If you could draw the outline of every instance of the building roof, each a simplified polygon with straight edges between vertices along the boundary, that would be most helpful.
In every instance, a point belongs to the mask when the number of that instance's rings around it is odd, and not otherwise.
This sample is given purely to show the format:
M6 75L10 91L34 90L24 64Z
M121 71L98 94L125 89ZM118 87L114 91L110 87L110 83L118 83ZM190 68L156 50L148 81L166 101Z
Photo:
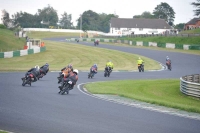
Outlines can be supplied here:
M164 19L153 19L137 18L111 18L110 23L111 21L111 27L118 28L142 28L159 29L172 29L172 27L168 24L167 23Z
M188 22L185 24L191 25L195 25L198 19L199 21L200 19L200 18L194 18L192 19Z

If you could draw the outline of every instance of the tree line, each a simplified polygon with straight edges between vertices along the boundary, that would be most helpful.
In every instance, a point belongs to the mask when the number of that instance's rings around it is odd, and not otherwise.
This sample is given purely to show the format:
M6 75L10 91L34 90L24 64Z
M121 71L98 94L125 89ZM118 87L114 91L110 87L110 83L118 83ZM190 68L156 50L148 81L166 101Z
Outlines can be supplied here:
M43 8L44 9L38 9L38 11L33 15L29 13L20 11L14 14L10 17L10 15L5 9L4 11L3 24L7 27L12 27L31 28L53 28L72 29L80 29L80 22L82 26L81 30L82 29L83 31L92 30L105 32L109 32L109 28L110 22L111 17L118 17L117 15L111 14L104 14L106 13L99 14L90 10L83 12L83 14L77 20L77 24L78 25L74 26L72 20L72 15L65 12L61 14L61 18L59 19L57 11L52 7L49 4L48 6Z
M5 10L3 10L4 14L3 20L3 24L7 27L11 27L32 28L47 28L51 27L52 28L73 29L80 29L80 28L84 31L90 30L106 32L106 33L109 32L110 26L110 19L113 17L118 18L119 16L115 14L108 14L102 13L100 14L90 10L85 11L77 20L77 25L75 26L73 25L72 18L72 14L69 14L65 12L61 14L61 18L59 19L57 12L54 8L49 5L48 6L43 8L44 9L38 9L38 11L33 15L26 12L22 12L22 11L16 13L10 16L10 14ZM164 2L161 2L161 4L157 5L153 11L152 13L148 11L144 11L141 15L134 15L133 18L138 18L159 19L165 19L166 22L171 26L173 26L178 29L183 29L184 25L184 23L179 23L181 24L174 25L175 14L176 14L173 9L170 5ZM198 9L194 10L196 16L200 16L200 0L196 0L197 2L190 3L196 8Z

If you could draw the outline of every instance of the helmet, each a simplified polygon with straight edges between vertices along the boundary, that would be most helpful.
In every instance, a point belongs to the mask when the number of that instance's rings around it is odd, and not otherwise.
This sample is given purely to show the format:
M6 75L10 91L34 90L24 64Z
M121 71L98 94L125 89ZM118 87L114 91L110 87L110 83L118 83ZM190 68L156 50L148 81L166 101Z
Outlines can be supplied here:
M95 64L93 65L97 67L97 64Z
M79 70L75 69L72 71L78 75L78 71Z
M38 72L40 68L37 64L35 67Z
M167 55L166 58L169 58Z
M69 63L68 68L71 68L72 66L72 64L70 64Z
M138 59L140 60L142 58L139 57Z
M47 62L45 65L49 66L49 64Z

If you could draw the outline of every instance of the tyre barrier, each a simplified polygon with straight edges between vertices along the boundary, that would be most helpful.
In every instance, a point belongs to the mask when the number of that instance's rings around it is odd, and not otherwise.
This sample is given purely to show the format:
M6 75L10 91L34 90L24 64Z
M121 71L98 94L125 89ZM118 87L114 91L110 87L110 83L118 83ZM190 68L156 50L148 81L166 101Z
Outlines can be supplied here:
M46 51L46 47L45 46L43 47L39 47L31 49L20 50L16 51L2 52L0 52L0 58L9 58L23 56L31 54L33 54L41 52Z
M195 75L190 75L184 76L180 78L180 91L185 94L191 96L200 98L200 74L193 74Z

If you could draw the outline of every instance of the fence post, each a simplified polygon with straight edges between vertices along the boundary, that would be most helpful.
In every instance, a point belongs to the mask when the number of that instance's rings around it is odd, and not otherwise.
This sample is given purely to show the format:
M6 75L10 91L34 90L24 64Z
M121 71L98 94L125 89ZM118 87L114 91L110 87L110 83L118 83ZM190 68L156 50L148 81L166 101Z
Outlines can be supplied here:
M200 73L199 76L198 82L200 83Z
M189 81L189 75L187 75L187 81Z
M195 75L192 75L192 82L195 82Z

